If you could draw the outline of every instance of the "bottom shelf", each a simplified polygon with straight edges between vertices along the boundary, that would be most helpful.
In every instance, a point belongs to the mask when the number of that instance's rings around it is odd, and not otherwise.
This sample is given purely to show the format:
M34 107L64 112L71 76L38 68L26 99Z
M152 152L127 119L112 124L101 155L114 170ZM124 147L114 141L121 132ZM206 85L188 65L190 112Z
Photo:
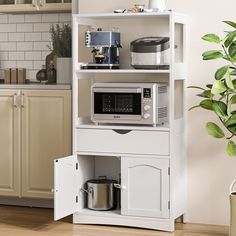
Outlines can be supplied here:
M175 223L174 219L165 219L159 218L145 217L131 216L121 215L121 213L120 209L113 210L109 211L97 211L86 209L82 209L80 210L74 214L73 219L73 223L76 224L89 224L102 225L123 226L134 227L143 228L173 232L174 230L174 223Z
M92 210L85 208L81 210L76 213L77 214L83 214L93 216L108 217L120 217L118 218L122 217L121 214L121 209L110 210L106 211L100 211Z

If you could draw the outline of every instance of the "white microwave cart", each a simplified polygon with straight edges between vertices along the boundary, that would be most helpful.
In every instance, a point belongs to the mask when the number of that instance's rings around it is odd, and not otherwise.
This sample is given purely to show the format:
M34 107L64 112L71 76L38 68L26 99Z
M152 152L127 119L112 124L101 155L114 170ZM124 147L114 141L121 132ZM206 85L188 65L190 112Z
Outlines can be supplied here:
M78 14L73 16L73 156L63 158L55 160L54 187L55 221L73 213L73 224L94 224L128 226L147 228L166 231L175 231L175 219L182 217L186 214L186 148L185 144L186 126L186 100L185 96L187 73L186 67L187 27L187 16L170 11L161 13L93 14ZM158 126L118 125L95 125L90 121L91 85L95 82L168 82L168 123ZM91 61L91 49L87 49L84 45L84 34L88 27L108 29L112 27L119 27L123 47L120 51L120 69L106 70L95 70L81 69L81 63ZM165 36L170 38L170 68L162 70L133 69L130 65L130 42L138 38L148 36ZM120 208L109 211L95 211L87 208L86 195L81 189L87 180L97 178L102 175L112 179L121 180L121 201Z

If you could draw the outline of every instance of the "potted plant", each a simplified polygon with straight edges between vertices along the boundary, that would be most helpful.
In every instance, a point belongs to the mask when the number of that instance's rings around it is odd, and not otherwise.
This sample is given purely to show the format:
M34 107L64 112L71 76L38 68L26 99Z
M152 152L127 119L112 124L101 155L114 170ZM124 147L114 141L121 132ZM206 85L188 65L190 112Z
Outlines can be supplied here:
M68 24L64 24L60 26L59 24L54 25L51 25L50 29L52 44L52 48L51 46L49 47L53 52L56 56L57 81L57 83L71 83L72 71L72 35L71 26Z
M226 32L226 35L222 38L215 34L208 34L203 36L202 39L218 46L219 49L207 51L202 54L204 60L224 59L225 65L217 69L215 73L213 84L206 84L205 88L194 86L190 86L190 88L195 88L201 91L197 94L201 99L200 103L189 109L191 110L199 107L214 113L217 117L219 121L219 125L210 121L206 123L206 129L209 135L213 136L215 138L223 138L227 141L226 150L229 156L236 157L236 145L234 139L236 136L236 111L235 107L236 101L236 78L235 80L236 72L236 23L231 21L225 21L223 22L230 26L232 30ZM230 236L236 236L236 193L232 191L233 187L231 184L231 193L230 197L231 209L231 215Z

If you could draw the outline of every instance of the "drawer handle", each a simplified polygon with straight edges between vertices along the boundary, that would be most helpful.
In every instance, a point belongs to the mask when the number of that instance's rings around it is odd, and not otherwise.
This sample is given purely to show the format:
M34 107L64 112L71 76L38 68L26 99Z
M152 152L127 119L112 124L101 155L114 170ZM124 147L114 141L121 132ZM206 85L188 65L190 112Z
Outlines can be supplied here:
M119 134L126 134L131 132L133 130L123 130L117 129L113 129L113 131Z

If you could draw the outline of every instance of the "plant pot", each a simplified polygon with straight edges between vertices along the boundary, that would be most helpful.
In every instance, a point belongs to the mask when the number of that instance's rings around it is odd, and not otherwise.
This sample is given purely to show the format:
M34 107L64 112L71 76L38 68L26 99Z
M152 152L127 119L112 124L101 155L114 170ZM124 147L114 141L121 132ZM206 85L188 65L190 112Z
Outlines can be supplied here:
M233 192L234 186L235 184L236 186L236 178L231 185L230 188L230 229L229 236L236 236L236 193L234 190Z
M66 57L57 57L56 70L57 68L57 83L60 84L71 84L72 82L72 58Z

